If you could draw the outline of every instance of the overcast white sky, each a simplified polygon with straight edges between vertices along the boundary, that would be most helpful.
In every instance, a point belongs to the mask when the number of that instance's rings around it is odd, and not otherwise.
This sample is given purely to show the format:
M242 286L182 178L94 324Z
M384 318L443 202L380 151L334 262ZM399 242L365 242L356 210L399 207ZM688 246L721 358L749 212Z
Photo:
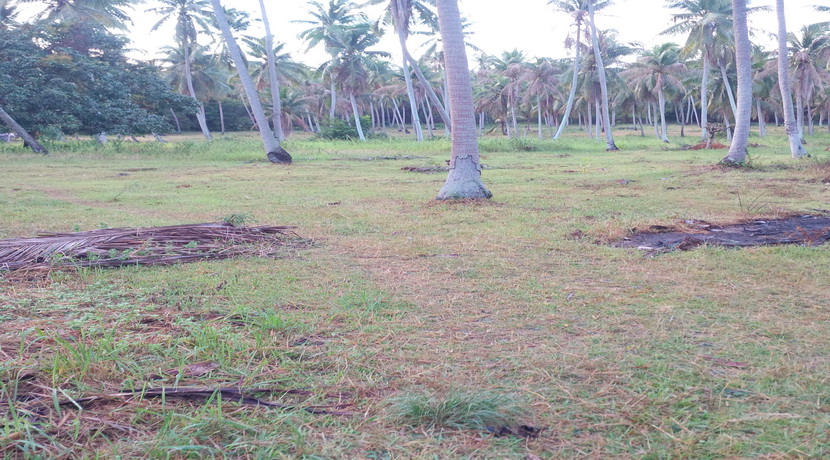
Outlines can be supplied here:
M545 57L562 58L570 55L564 47L565 36L570 32L570 16L557 11L544 0L460 0L461 14L470 20L474 34L471 40L490 55L514 49L524 50L529 57ZM615 5L598 14L597 22L601 29L616 29L622 42L642 42L647 48L667 41L682 43L685 37L667 37L658 34L671 25L671 11L664 7L665 0L617 0ZM308 19L308 6L306 0L265 0L276 41L286 42L295 59L314 65L326 59L321 49L306 52L306 48L297 38L297 34L309 26L290 22L294 20ZM156 5L153 0L149 0L135 9L134 22L130 35L134 42L133 48L146 51L145 58L152 58L159 47L172 44L172 29L149 32L158 17L144 11ZM788 30L794 31L809 23L830 20L830 15L817 13L809 5L827 2L827 0L787 0ZM761 31L772 32L777 28L775 12L754 13L750 18L751 26ZM225 6L249 11L255 19L259 16L258 0L224 0ZM397 41L388 33L380 47L387 51L393 52L398 49ZM773 43L766 33L759 33L754 40L771 48ZM773 0L756 0L753 5L773 5ZM367 12L373 19L379 17L380 11L376 8ZM414 41L411 47L413 54L420 54ZM258 27L251 35L260 35Z

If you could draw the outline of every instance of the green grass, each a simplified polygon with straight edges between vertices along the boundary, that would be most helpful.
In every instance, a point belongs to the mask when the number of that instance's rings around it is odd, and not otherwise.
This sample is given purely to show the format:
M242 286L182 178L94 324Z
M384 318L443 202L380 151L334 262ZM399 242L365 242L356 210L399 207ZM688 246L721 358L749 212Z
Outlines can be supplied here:
M269 165L252 134L234 134L208 144L194 137L170 138L170 144L124 143L102 147L89 143L53 144L51 157L35 156L15 145L1 145L0 238L124 226L168 225L233 219L260 225L294 225L313 247L281 259L234 259L175 266L53 272L45 276L0 274L0 453L6 457L69 457L442 458L600 457L619 458L827 457L830 453L830 398L827 324L830 319L830 248L787 246L731 250L709 247L651 257L604 244L650 225L682 225L687 218L721 223L830 209L830 136L824 131L809 139L810 160L791 161L782 131L752 141L750 168L715 167L726 151L679 150L697 138L680 138L674 127L671 145L621 129L616 154L574 130L562 141L482 139L483 179L495 196L490 202L434 202L446 175L403 172L404 166L442 166L451 145L443 138L419 144L398 138L363 143L318 141L297 136L285 145L296 160L291 166ZM351 403L352 416L315 415L299 410L254 408L227 401L150 400L53 407L56 400L163 385L307 388L309 396L268 396L297 406ZM538 439L493 437L477 421L504 408L511 421L545 428ZM198 377L151 376L199 362L218 363L217 369Z

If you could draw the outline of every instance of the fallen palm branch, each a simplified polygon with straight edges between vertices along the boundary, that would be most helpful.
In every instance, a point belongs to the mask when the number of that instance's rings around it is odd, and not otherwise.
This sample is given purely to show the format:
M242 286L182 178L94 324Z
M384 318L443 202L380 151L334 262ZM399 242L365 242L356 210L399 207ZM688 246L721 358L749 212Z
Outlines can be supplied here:
M294 227L282 226L238 227L228 223L204 223L198 224L143 228L115 228L73 233L58 233L44 234L37 237L0 240L0 271L11 271L23 269L45 269L75 267L118 267L132 265L168 265L210 259L222 259L239 256L254 257L273 257L284 253L285 249L307 247L310 242L302 239L292 231Z

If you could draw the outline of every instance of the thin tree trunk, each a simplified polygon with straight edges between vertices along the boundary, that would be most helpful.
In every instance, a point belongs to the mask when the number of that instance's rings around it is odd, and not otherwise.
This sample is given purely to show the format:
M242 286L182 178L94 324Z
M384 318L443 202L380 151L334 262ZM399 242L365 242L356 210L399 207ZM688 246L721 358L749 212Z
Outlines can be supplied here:
M203 103L197 99L193 83L190 59L191 53L190 44L186 33L183 39L185 66L185 78L188 91L190 96L198 103L199 109L196 114L198 123L203 134L207 140L211 140L211 135L206 122L206 117Z
M219 113L220 117L220 123L221 135L225 135L226 131L225 126L225 122L223 109L223 105L221 100L217 100Z
M597 30L595 20L594 1L589 1L589 11L591 26L593 46L596 64L598 72L602 98L601 105L601 111L602 123L605 130L607 144L606 151L615 151L619 150L614 141L613 136L609 111L609 102L606 73L599 45Z
M808 122L809 131L808 132L809 135L812 136L814 135L814 114L812 109L812 105L808 104L807 108Z
M595 98L595 118L596 122L595 127L595 140L599 140L601 133L601 128L604 129L602 117L601 112L601 104L599 100Z
M662 141L665 143L670 143L667 135L667 124L665 114L665 105L666 103L664 94L662 88L662 86L658 86L657 90L658 92L658 97L660 113L661 128L662 134Z
M452 125L448 109L446 109L437 96L433 88L424 75L417 62L410 54L405 44L405 39L403 39L402 46L402 50L406 58L410 63L412 68L425 90L428 98L431 100L433 106L437 109L445 124L445 127L451 131L451 127Z
M12 116L5 111L1 106L0 108L0 120L22 139L23 139L25 145L32 149L36 153L47 155L49 154L48 150L43 146L20 125L14 120Z
M360 121L360 116L358 106L353 92L349 94L357 132L360 140L365 141L366 140Z
M710 64L708 48L704 47L703 58L702 85L701 83L701 107L699 123L701 127L701 140L707 140L708 110L708 84L710 69Z
M725 65L722 61L719 65L719 67L724 84L732 110L734 118L737 118L737 113L738 109L734 94L730 83L728 77Z
M580 44L581 22L577 22L576 49L573 70L573 74L571 87L565 111L561 122L553 139L559 139L568 124L575 98L576 91L578 83L579 64L580 56Z
M279 139L276 138L271 130L252 80L247 70L246 63L232 34L223 8L219 0L210 0L218 24L223 35L230 54L232 58L254 115L256 119L266 155L271 162L278 163L290 163L293 158L281 147Z
M589 106L587 107L586 108L586 124L587 122L586 131L587 133L589 138L593 139L593 126L592 111L590 106Z
M756 109L758 121L759 129L759 137L764 138L766 135L766 130L765 126L766 124L764 114L762 110L761 103L760 99L756 99Z
M431 109L429 105L429 98L424 98L422 102L422 108L424 112L425 116L425 123L427 127L430 139L434 137L433 128L431 117Z
M481 167L479 157L478 141L475 128L475 116L472 87L466 53L460 13L458 9L457 0L437 0L437 7L441 33L444 45L445 68L448 75L453 129L452 142L452 154L449 174L446 182L438 194L437 199L491 198L492 194L484 185L481 179Z
M543 137L542 128L542 114L541 101L541 97L537 95L537 114L538 138L540 141Z
M738 73L738 103L735 122L735 130L728 154L722 161L727 164L742 164L746 162L747 156L747 150L750 131L752 106L752 82L751 47L747 19L747 0L732 0L733 10L733 26L737 69Z
M177 133L181 133L181 127L179 119L177 115L174 110L170 107L170 111L173 117L176 127L176 131Z
M272 107L273 112L272 117L274 128L274 134L279 141L283 141L285 138L282 125L282 111L280 93L280 86L276 66L276 61L274 53L274 49L273 36L271 32L269 20L265 8L264 0L259 0L263 24L266 35L265 39L267 64L271 89Z
M418 106L414 91L413 83L411 78L411 74L409 70L407 59L404 56L403 63L403 70L407 92L410 103L410 108L413 128L415 131L417 142L423 142L424 138L418 112Z
M637 128L636 108L636 104L635 104L633 105L632 106L632 130L636 130Z

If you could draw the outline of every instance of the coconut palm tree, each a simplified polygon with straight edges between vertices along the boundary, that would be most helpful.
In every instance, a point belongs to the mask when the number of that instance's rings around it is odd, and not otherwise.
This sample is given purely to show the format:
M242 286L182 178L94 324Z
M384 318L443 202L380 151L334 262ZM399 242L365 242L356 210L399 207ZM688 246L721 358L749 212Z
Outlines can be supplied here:
M307 42L310 49L322 43L330 56L333 60L339 51L336 35L339 29L352 24L366 22L367 18L364 14L354 12L357 6L352 0L329 0L329 4L325 5L317 1L307 2L312 8L309 13L313 19L309 20L298 20L293 22L313 25L310 28L300 33L298 37ZM336 81L330 81L330 94L331 100L329 117L332 118L336 115L337 101Z
M830 54L830 35L826 34L824 28L819 23L802 27L800 37L790 32L789 36L790 50L790 57L796 105L796 119L798 132L802 140L804 136L804 112L810 108L815 92L824 90L824 81L830 77L825 69L824 61Z
M437 5L441 33L444 45L445 63L448 80L452 120L454 129L452 139L452 153L448 178L436 197L437 200L476 198L491 198L492 194L484 185L481 179L481 173L472 86L466 53L462 23L457 0L438 0Z
M737 111L735 115L735 130L728 154L721 162L725 164L740 165L746 161L752 109L752 71L751 52L752 52L747 19L747 0L732 0L733 14L733 24L736 60L738 75Z
M620 149L614 143L609 109L609 103L606 72L599 44L598 34L595 19L595 11L600 8L610 5L610 0L601 1L593 0L589 0L589 18L591 25L591 30L592 42L601 90L602 106L602 119L605 129L607 146L606 151L616 151Z
M146 10L162 16L160 20L150 29L154 31L172 19L175 23L176 38L183 53L183 68L186 86L186 93L199 103L199 110L196 115L202 132L206 139L211 140L211 135L207 125L204 106L197 96L194 88L191 67L191 56L194 48L197 44L199 31L205 32L210 30L211 14L206 0L158 0L162 6Z
M13 2L13 0L0 0L0 30L4 30L9 29L14 26L17 17L19 13L17 6Z
M781 94L784 111L785 126L790 146L791 154L793 158L802 158L806 156L807 152L801 141L797 123L794 112L788 62L788 57L786 16L784 6L784 0L776 0L776 9L778 21L778 32L777 36L778 52L777 64L778 78L778 84Z
M34 3L45 4L43 9L36 17L47 22L69 22L80 21L97 23L107 28L112 28L122 30L126 29L131 22L129 10L133 5L141 0L23 0L23 3Z
M549 115L552 111L554 101L562 96L559 89L560 83L560 71L551 59L537 59L536 62L528 64L523 78L527 86L526 93L526 101L530 103L531 99L535 104L537 115L538 138L542 139L543 135L542 124L543 116L550 125Z
M274 134L281 142L285 137L281 118L282 114L280 86L277 71L275 58L273 37L265 6L264 0L259 0L262 20L265 31L265 39L266 61L271 89L271 93L273 117Z
M645 90L657 95L662 129L661 135L664 142L668 143L667 128L665 113L665 107L666 103L665 90L670 89L681 91L686 91L681 78L687 69L685 65L679 59L680 47L672 42L657 46L643 56L628 69L622 73L628 80L629 85L635 93L639 90Z
M280 140L276 138L271 130L252 80L248 72L246 63L233 35L224 10L219 0L209 0L215 17L235 66L246 95L251 105L251 109L256 120L267 158L274 163L291 163L292 157L280 146Z

